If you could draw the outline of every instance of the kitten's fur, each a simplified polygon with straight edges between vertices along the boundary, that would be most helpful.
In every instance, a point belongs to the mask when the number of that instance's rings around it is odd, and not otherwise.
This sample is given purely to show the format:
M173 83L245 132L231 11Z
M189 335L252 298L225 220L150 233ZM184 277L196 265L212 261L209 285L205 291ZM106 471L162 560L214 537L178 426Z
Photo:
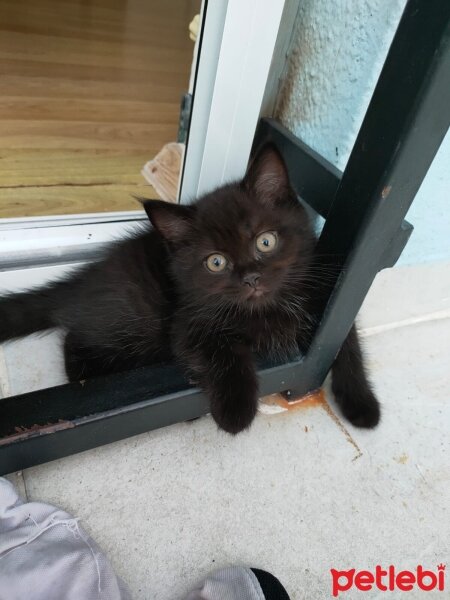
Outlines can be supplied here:
M154 227L129 239L112 244L103 258L61 281L27 292L7 296L0 299L0 341L53 327L65 329L65 363L69 380L76 380L175 358L209 395L213 417L221 428L235 434L251 425L256 412L258 392L254 353L286 356L307 347L311 325L311 284L314 280L315 240L307 215L291 189L282 159L273 147L267 146L256 157L243 181L220 188L189 206L174 205L158 201L144 201L144 207ZM333 389L343 413L354 425L373 428L379 421L379 405L367 381L356 332L353 327L333 366ZM278 244L272 252L260 252L255 245L256 237L263 232L274 232ZM216 252L227 258L227 267L221 272L209 272L205 260Z

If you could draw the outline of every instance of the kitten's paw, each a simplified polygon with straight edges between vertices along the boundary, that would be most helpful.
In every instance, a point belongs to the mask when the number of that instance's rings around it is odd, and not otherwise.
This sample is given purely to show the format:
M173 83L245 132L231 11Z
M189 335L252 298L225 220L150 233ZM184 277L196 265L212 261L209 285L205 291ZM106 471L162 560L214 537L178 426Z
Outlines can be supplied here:
M212 398L211 405L211 413L219 428L233 435L235 435L249 428L255 417L257 410L258 397L256 389L249 390L245 393L239 392L235 389L232 395Z
M249 428L256 414L256 401L255 404L255 408L248 406L244 409L241 407L236 407L225 409L221 411L213 411L212 415L216 422L219 428L233 435L235 435Z
M381 414L380 405L377 399L371 390L367 390L357 397L335 393L336 400L340 407L344 416L356 427L365 428L373 428L377 426L380 420Z

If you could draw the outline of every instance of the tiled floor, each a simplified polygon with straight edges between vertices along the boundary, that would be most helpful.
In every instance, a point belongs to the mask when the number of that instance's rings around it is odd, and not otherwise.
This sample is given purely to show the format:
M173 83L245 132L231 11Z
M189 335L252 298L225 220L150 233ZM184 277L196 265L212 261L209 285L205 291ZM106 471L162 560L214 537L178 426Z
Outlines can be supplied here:
M218 432L210 417L170 427L32 469L14 479L25 486L28 497L55 503L76 514L108 554L118 572L129 584L137 600L172 600L181 598L193 583L212 568L233 563L248 564L273 571L285 584L293 599L318 600L331 598L329 569L372 568L377 564L413 569L419 564L435 570L438 563L447 563L450 555L450 417L448 360L450 353L450 264L394 269L380 274L363 308L361 320L373 382L384 407L382 424L374 432L361 431L334 419L320 406L270 416L260 414L251 430L234 438ZM22 369L20 376L9 378L10 391L21 389L30 366L25 344L20 351L6 346L5 363ZM33 386L45 380L33 360ZM352 593L346 598L378 598L377 594ZM444 597L439 592L428 592L427 599ZM421 598L424 592L410 592L407 598ZM53 362L51 369L53 378L59 367Z

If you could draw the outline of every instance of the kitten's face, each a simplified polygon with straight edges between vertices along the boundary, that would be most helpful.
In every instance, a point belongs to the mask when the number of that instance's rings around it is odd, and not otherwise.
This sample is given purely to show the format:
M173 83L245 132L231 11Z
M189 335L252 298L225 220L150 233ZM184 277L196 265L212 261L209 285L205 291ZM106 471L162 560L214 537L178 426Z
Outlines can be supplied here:
M274 149L268 148L258 155L242 183L223 187L204 197L190 207L157 204L156 211L152 202L145 206L154 225L172 245L172 272L178 283L184 298L193 302L220 304L224 306L235 305L253 312L254 307L263 307L274 303L285 293L299 282L309 263L314 241L305 211L295 198L290 190L286 171L281 159Z

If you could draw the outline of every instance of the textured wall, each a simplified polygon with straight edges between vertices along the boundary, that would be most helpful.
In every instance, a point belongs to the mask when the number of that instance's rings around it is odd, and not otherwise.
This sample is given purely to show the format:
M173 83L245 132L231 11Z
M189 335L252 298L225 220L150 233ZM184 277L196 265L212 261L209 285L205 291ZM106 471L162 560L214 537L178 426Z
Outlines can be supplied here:
M300 0L285 77L277 102L276 115L287 127L340 169L344 168L351 150L405 4L405 0ZM450 136L447 135L408 216L416 230L400 262L414 263L450 257L450 245L447 240L450 226L446 205L450 190Z
M400 17L407 0L301 0L284 84L281 90L276 116L297 135L341 169L344 167L359 128Z
M413 234L399 261L400 264L411 264L442 260L450 260L450 132L448 132L408 213L407 218L415 227Z

